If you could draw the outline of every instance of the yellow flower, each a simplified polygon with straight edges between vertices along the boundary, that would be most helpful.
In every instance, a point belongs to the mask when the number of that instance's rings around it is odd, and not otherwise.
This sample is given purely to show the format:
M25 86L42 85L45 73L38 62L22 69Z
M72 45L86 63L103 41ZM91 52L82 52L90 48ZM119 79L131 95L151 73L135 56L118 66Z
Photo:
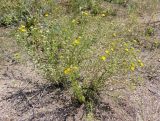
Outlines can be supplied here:
M21 29L21 32L26 32L26 29Z
M77 66L73 66L72 68L74 71L78 70L78 67Z
M137 40L134 39L133 42L136 43L137 43Z
M107 16L105 14L101 14L102 18L103 17Z
M78 39L81 39L83 37L79 36Z
M68 75L69 74L73 71L72 70L69 66L69 68L67 68L64 70L64 74Z
M135 69L135 65L136 64L132 63L130 68L133 72Z
M21 28L25 28L25 26L23 25L21 25Z
M138 62L140 65L140 67L144 67L144 63L140 60L138 60Z
M114 51L113 47L112 49L111 47L111 51Z
M72 23L76 23L76 20L74 19L73 18Z
M114 34L111 36L116 37L117 36L116 33L112 33Z
M80 40L78 39L76 39L73 43L75 46L80 44Z
M24 25L22 25L19 27L19 31L24 32L26 32L26 29Z
M140 65L140 67L144 67L144 63L141 62Z
M75 46L80 44L80 42L81 36L78 37L78 38L74 40L73 45L75 45Z
M158 44L158 41L156 39L154 43L157 44Z
M143 61L139 60L137 61L140 63Z
M70 66L70 67L65 69L64 72L64 74L68 75L78 70L78 67L76 66Z
M133 66L131 66L131 70L134 71L135 69L135 67Z
M46 14L43 16L48 17L48 13L44 13Z
M139 53L142 51L138 50L136 51Z
M124 46L128 46L128 44L126 43L124 43Z
M110 54L109 50L106 50L105 52L106 54Z
M88 12L86 12L82 11L82 15L88 16L89 15Z
M105 56L101 56L101 60L105 61L106 59L106 57Z
M63 58L62 54L60 57L61 58Z
M129 49L127 48L124 50L127 52L129 52Z

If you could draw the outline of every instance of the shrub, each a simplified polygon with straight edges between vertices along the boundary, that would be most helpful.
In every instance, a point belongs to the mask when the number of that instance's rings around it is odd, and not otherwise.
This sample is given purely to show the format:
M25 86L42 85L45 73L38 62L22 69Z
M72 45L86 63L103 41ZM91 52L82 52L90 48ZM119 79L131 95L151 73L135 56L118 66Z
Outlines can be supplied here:
M95 104L99 102L100 98L100 92L107 88L110 84L111 77L123 75L134 72L134 70L140 66L144 67L143 64L137 57L137 51L133 47L133 43L129 40L134 39L130 36L131 32L129 29L122 24L116 21L113 23L104 20L102 16L95 17L91 16L89 12L85 11L80 14L81 17L73 18L69 16L61 16L56 19L50 19L53 17L49 15L43 17L43 22L30 27L31 28L26 28L26 25L21 25L17 31L17 36L18 42L22 43L27 49L30 54L34 59L37 64L44 72L45 77L54 83L56 83L64 86L65 88L70 90L73 96L72 99L76 100L81 104ZM119 83L125 83L124 79L119 77ZM128 23L130 27L131 29L130 23Z

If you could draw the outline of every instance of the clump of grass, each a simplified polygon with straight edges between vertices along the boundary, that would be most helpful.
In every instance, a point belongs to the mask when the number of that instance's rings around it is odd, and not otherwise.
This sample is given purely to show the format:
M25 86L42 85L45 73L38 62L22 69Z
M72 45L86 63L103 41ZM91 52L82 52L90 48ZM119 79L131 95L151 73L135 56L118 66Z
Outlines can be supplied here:
M116 4L124 5L130 0L103 0L109 2Z
M100 4L100 0L95 1L97 0L70 0L69 2L71 7L71 11L75 13L80 13L82 11L87 11L85 10L90 11L92 12L90 13L96 14L100 13L101 9Z
M153 36L154 34L154 28L150 26L146 28L145 35L148 36Z

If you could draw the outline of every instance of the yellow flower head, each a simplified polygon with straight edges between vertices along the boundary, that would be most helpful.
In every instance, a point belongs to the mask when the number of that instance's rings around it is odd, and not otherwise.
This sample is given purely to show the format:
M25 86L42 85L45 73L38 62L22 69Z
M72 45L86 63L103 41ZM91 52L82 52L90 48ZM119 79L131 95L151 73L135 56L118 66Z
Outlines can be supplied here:
M129 45L127 43L123 43L125 44L123 45L127 47Z
M79 46L81 37L79 36L78 38L74 40L73 45L77 46L78 44Z
M114 51L113 47L112 49L111 47L111 51Z
M21 32L26 32L26 29L21 29Z
M73 18L72 23L76 23L76 20L74 19Z
M26 29L24 25L22 25L19 27L19 31L24 32L26 32Z
M139 60L137 61L140 63L143 61Z
M107 16L105 14L101 14L102 18L103 17Z
M78 67L77 66L73 66L72 69L74 70L78 70Z
M62 54L60 57L61 58L63 58Z
M131 70L134 71L135 69L135 67L133 66L131 66Z
M140 67L144 67L144 63L140 60L138 60L138 62L140 65Z
M68 75L78 70L78 67L76 66L70 66L70 67L65 69L64 72L65 75Z
M69 68L67 68L64 70L64 74L68 75L69 74L73 71L72 70L69 66Z
M124 50L127 52L129 52L129 49L127 48Z
M140 67L144 67L144 63L142 61L140 64Z
M78 39L81 39L83 37L79 36Z
M105 53L109 55L110 54L109 50L106 50Z
M133 72L135 69L135 64L133 62L130 67L130 68Z
M43 16L48 17L48 13L44 13L46 14Z
M78 39L77 38L74 42L74 45L79 45L80 44L80 40Z
M21 28L25 28L25 26L23 25L21 25Z
M114 34L111 36L116 37L117 36L116 33L112 33Z
M134 39L133 42L136 43L137 43L137 40Z
M82 11L82 15L87 16L89 15L88 12L86 12Z
M156 41L153 43L158 44L158 40L154 40Z
M101 60L105 61L106 59L106 57L105 56L101 56Z

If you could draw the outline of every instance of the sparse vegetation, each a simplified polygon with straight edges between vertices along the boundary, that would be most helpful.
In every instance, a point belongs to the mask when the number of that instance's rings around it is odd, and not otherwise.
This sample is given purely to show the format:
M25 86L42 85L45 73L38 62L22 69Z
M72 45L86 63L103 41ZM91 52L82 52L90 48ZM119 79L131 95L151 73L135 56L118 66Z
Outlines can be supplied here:
M72 97L73 103L77 102L80 105L85 104L88 119L92 120L94 110L101 100L101 94L113 87L121 86L127 89L135 89L137 85L141 83L139 79L140 75L135 76L135 71L144 67L145 65L139 56L140 53L143 48L141 46L145 40L154 36L155 32L154 28L150 25L144 27L139 21L139 17L146 12L153 10L152 13L158 7L159 1L157 0L153 0L151 5L149 0L140 0L142 1L134 0L71 0L58 2L51 0L40 0L42 1L33 0L29 1L25 0L2 0L0 3L0 24L4 26L12 25L16 25L15 36L19 45L24 48L33 59L34 62L37 67L42 70L44 75L47 79L69 91ZM112 91L107 91L107 95L111 95L119 99L119 94L115 96ZM156 41L151 46L151 49L159 47L158 42ZM122 19L119 19L120 14L120 10L124 11ZM19 59L19 55L15 55L15 58Z

